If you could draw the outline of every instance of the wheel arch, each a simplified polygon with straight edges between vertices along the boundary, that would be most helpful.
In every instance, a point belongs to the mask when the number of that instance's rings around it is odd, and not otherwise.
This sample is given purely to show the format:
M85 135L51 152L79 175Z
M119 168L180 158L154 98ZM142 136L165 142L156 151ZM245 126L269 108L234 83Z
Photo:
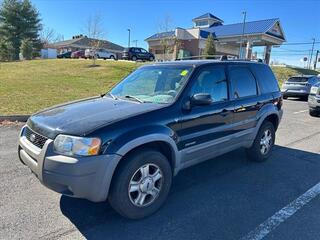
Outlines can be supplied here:
M117 153L118 154L122 156L120 162L128 156L134 152L144 149L151 149L156 150L162 153L168 160L172 168L173 173L176 167L177 167L177 163L179 158L178 150L176 144L172 138L166 135L162 134L151 134L141 137L137 138L127 143L118 150Z

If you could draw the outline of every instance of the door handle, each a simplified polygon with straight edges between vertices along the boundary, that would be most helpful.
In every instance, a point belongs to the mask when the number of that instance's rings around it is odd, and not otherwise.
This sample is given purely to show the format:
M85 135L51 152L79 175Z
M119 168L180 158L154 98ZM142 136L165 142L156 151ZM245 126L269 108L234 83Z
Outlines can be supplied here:
M236 110L233 111L237 112L241 112L246 110L246 108L242 105L239 107L234 109Z
M219 114L220 116L224 117L228 115L228 110L227 109L223 109Z

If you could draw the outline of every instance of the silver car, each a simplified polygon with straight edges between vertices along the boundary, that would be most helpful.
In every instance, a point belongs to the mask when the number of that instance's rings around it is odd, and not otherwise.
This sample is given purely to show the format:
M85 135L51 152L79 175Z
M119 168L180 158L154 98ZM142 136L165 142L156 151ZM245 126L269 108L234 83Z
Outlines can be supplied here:
M310 115L313 116L319 116L320 114L320 82L316 84L311 88L311 89L308 100L309 110Z
M299 76L295 76L291 77L286 81L283 84L281 90L284 99L286 99L289 97L300 97L307 98L310 92L312 86L313 86L318 83L320 79L316 76L312 75L303 75Z

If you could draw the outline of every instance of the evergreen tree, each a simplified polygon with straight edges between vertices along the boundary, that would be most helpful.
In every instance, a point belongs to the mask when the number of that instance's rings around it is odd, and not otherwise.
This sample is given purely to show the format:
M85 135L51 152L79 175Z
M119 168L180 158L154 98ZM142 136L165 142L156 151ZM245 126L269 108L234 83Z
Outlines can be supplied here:
M35 48L40 49L41 47L41 43L39 39L39 32L42 28L41 21L39 17L39 13L31 3L30 0L4 0L0 8L0 34L2 41L6 41L8 45L12 45L14 50L13 55L14 60L18 60L19 56L21 43L23 39L29 39L32 43Z
M0 39L0 61L12 61L13 59L13 55L14 49L11 43L7 41L4 39Z
M204 55L214 55L216 52L215 44L213 35L210 33L206 41L204 51ZM208 58L210 58L209 56Z
M24 59L28 60L32 59L33 50L33 46L31 41L28 39L23 39L21 43L21 49L20 47L21 53Z

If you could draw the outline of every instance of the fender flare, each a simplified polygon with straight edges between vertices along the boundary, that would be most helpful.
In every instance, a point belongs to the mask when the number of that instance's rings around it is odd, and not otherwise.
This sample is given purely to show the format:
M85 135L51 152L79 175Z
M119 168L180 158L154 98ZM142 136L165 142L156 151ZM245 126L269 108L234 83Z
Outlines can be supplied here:
M173 170L176 168L177 164L180 160L180 156L175 141L170 137L164 134L158 133L153 133L147 135L136 138L128 142L120 148L117 152L118 155L124 156L129 152L134 149L138 147L149 143L156 142L163 142L167 144L171 149L172 155Z

